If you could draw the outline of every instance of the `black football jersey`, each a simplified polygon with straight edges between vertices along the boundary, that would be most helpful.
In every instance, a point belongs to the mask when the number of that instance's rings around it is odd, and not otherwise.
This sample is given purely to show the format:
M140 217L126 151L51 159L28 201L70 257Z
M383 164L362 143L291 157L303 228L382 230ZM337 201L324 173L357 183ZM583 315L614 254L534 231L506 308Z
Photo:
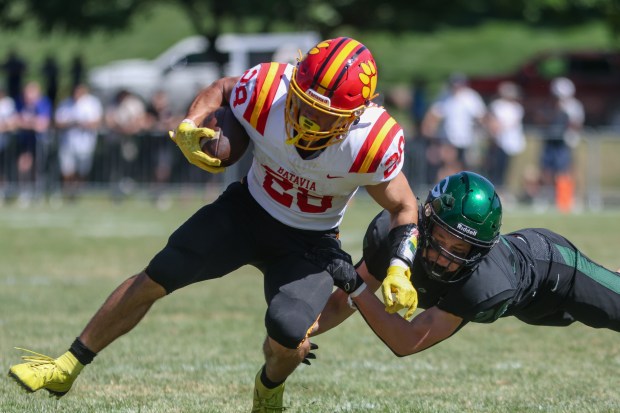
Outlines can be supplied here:
M503 316L528 314L528 308L537 298L539 286L544 283L548 273L540 262L547 254L539 232L532 228L500 236L499 241L472 272L470 276L458 282L449 284L429 278L421 264L421 254L416 255L412 271L412 282L418 293L419 307L424 309L434 306L471 322L490 323ZM389 229L389 215L383 211L370 225L364 241L364 259L371 274L380 280L384 279L390 260L390 254L387 236ZM551 301L549 307L542 312L552 312L557 310ZM532 243L541 251L535 255L532 251Z

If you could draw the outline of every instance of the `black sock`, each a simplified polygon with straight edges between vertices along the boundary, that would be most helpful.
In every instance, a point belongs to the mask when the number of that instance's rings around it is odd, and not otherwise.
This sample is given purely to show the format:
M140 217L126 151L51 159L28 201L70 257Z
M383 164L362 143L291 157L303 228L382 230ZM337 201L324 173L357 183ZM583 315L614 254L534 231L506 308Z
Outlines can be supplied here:
M271 389L272 389L278 386L284 382L284 381L277 382L273 382L267 378L265 366L263 366L261 373L260 379L262 383L266 388Z
M86 347L78 337L72 344L69 350L76 358L81 364L86 365L91 363L97 354Z

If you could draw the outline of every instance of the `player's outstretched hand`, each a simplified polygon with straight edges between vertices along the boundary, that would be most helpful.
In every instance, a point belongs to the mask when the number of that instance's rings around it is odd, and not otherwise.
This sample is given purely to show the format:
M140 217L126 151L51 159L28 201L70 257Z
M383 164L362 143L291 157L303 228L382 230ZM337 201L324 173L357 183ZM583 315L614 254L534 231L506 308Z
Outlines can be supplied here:
M410 280L411 273L409 268L405 268L397 265L393 265L388 268L386 277L382 283L382 292L386 311L390 313L395 313L406 307L405 319L410 319L417 308L418 302L417 292Z

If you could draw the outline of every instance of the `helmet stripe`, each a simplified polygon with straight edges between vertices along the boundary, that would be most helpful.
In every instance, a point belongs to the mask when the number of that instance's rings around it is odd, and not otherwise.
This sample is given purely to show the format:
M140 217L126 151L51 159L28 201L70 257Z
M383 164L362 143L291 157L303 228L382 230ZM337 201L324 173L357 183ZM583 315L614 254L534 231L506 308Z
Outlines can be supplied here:
M330 95L334 93L337 85L339 85L341 81L347 72L347 64L340 70L338 75L332 83ZM368 49L360 43L356 51L355 50L347 60L346 58L346 62L354 62L361 53Z
M345 68L345 64L354 53L357 48L360 48L361 44L357 41L349 38L345 38L339 43L344 43L343 45L339 44L334 48L317 73L316 82L318 83L316 88L317 92L329 97L333 94L333 85L344 76Z
M331 61L333 56L340 47L344 43L349 39L347 38L340 38L338 42L328 54L328 55L317 70L316 74L314 76L313 81L311 87L316 90L321 86L321 80L323 76L323 72L327 70Z

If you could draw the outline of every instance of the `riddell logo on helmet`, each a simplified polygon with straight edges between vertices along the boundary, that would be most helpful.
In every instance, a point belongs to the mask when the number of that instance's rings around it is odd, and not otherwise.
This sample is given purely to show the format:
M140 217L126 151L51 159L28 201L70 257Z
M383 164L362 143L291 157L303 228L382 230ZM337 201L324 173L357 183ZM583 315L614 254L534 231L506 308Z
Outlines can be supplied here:
M330 99L320 94L316 91L312 89L308 89L305 93L314 99L319 101L324 104L331 107L331 103Z
M461 223L458 223L457 225L457 229L467 234L472 236L476 236L478 231Z

